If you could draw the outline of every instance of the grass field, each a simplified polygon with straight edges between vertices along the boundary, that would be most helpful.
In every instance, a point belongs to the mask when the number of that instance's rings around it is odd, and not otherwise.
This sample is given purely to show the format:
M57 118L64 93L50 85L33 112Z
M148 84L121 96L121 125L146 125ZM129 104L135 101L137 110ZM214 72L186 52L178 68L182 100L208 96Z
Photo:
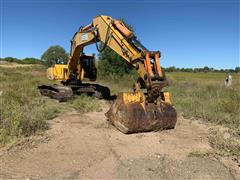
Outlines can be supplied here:
M101 107L98 100L94 98L85 96L81 96L70 102L60 104L53 100L41 96L37 90L37 86L43 84L52 84L53 82L47 80L45 76L46 67L39 65L32 66L11 68L6 68L0 67L0 91L2 91L0 98L0 141L2 145L13 142L20 137L27 136L38 133L48 128L47 120L51 119L56 116L61 112L73 108L81 112L100 111ZM184 117L206 121L216 125L222 125L228 127L238 135L240 132L240 79L239 74L233 74L233 85L228 88L223 87L226 74L222 73L189 73L177 72L175 73L167 73L170 86L165 89L172 93L172 100L177 109L178 113L183 113ZM127 91L131 89L132 85L136 81L136 76L126 76L122 77L110 77L98 80L100 83L110 87L112 93L116 93L120 91ZM212 142L216 144L213 138Z
M183 112L186 117L190 117L199 118L203 120L208 121L212 123L224 125L233 129L240 132L240 74L233 74L233 83L231 87L225 89L224 82L226 74L222 73L185 73L179 72L177 73L169 73L168 76L170 84L169 90L173 96L173 100L179 112Z
M172 100L177 110L178 114L182 114L185 118L195 120L199 119L214 125L221 125L209 131L209 142L214 150L214 154L236 156L240 157L240 144L239 140L240 132L240 74L233 73L233 82L231 87L225 89L224 83L226 75L225 73L202 73L181 72L167 73L167 77L170 85L164 89L172 93ZM136 80L135 76L128 76L120 78L125 80L120 82L117 77L111 77L106 81L105 79L105 84L109 86L114 93L121 91L127 91L131 89L132 85ZM221 126L229 128L228 130L221 130Z
M210 123L213 125L220 125L224 127L228 127L230 130L222 130L217 126L213 129L209 131L209 142L218 154L223 155L234 155L238 157L240 156L240 143L239 139L240 133L240 74L233 74L233 82L231 87L227 88L224 86L224 82L226 74L224 73L190 73L179 72L175 73L169 73L168 77L170 85L167 89L172 93L172 99L177 109L178 113L183 113L183 116L189 119L199 119Z
M219 73L215 72L211 73L202 73L180 72L174 72L166 74L170 85L163 90L171 92L172 96L172 100L177 109L178 113L183 113L184 117L204 120L212 123L226 126L240 133L240 74L233 73L233 82L231 87L225 89L224 83L226 75L225 73ZM126 91L130 90L133 84L136 80L135 76L127 76L125 77L121 77L122 80L116 77L107 77L110 79L100 82L104 83L110 87L113 93L116 93L120 91Z
M25 67L7 68L0 67L0 77L1 81L0 86L0 91L2 91L2 95L0 97L0 104L1 102L0 111L0 140L1 144L12 142L17 138L21 136L28 136L42 130L46 129L48 125L46 120L50 119L56 116L59 110L56 105L46 100L41 97L36 89L38 85L45 83L50 83L44 78L45 72L45 67L41 66L33 66L29 67Z
M71 109L75 109L81 112L100 111L101 107L97 99L92 97L88 97L83 95L76 98L72 101L65 103L61 103L61 104L54 100L41 96L37 88L39 85L48 84L53 84L52 81L47 80L46 75L46 67L41 65L36 65L32 66L28 65L27 66L13 67L9 66L5 67L0 67L0 90L1 94L0 99L0 145L4 145L7 143L13 143L20 138L25 136L29 136L41 132L48 128L48 124L47 120L51 119L55 117L61 112Z

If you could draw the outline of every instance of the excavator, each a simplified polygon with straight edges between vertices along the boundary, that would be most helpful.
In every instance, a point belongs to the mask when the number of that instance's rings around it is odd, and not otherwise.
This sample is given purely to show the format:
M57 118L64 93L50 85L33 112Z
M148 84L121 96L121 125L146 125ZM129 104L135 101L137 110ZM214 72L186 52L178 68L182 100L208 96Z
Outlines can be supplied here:
M73 98L73 94L83 93L87 93L94 96L107 99L110 95L110 90L106 87L90 83L83 83L83 80L87 79L91 81L95 81L97 76L97 72L94 55L85 55L83 51L85 47L95 43L98 51L103 51L105 47L109 47L115 52L122 57L127 64L135 69L138 75L138 80L133 86L133 92L120 92L107 113L105 114L109 121L120 131L126 134L161 130L166 129L171 129L175 127L177 119L177 113L171 101L170 93L163 90L168 84L164 71L161 67L160 63L161 51L150 51L139 42L135 34L126 27L122 21L114 19L108 16L101 15L94 18L90 24L80 28L74 35L71 41L71 50L66 65L57 64L47 70L47 75L50 80L61 80L62 85L56 85L51 86L43 85L38 87L42 95L57 99L60 101L66 101ZM98 45L101 41L101 46Z

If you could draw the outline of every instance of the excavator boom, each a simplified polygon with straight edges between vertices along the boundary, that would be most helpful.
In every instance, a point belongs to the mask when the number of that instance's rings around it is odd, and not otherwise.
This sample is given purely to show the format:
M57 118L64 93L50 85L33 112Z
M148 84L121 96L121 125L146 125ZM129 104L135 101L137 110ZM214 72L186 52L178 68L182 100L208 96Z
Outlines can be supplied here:
M121 21L115 20L108 16L98 16L93 19L92 23L89 24L79 30L73 37L71 43L71 50L70 55L68 59L68 78L76 72L77 72L79 80L82 73L82 69L78 68L78 64L79 58L83 52L84 47L96 42L97 49L101 51L104 47L108 46L125 60L129 65L134 66L137 71L139 75L139 82L140 88L147 88L149 96L154 96L155 99L160 95L155 93L159 91L155 89L157 88L161 91L162 87L167 85L165 76L160 66L160 51L149 51L138 41L136 37L132 32L127 29ZM97 44L100 40L103 44L102 49L97 46Z
M133 92L126 92L120 93L110 109L106 114L110 122L116 126L121 132L128 133L174 128L176 123L176 112L170 100L170 94L161 90L168 84L163 70L160 65L160 59L161 55L160 51L150 51L146 48L138 41L136 36L121 21L110 18L112 17L102 15L94 18L91 23L79 29L74 35L71 41L71 50L68 59L64 78L62 84L66 86L78 86L77 90L82 89L82 82L85 77L90 75L85 73L87 72L91 66L86 66L83 59L84 53L84 47L95 43L98 50L103 51L105 47L109 47L124 59L126 63L135 68L138 74L138 80L134 85ZM102 43L101 47L98 46L98 42ZM40 88L43 92L46 88ZM104 94L110 95L109 92Z

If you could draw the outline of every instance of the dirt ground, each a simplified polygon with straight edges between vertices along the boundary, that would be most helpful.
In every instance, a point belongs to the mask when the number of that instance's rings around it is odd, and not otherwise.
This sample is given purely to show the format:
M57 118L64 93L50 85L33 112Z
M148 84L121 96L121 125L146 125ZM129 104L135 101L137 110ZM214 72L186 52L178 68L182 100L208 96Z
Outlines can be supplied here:
M196 121L192 122L181 117L178 118L178 122L176 128L172 130L125 135L118 131L106 121L104 114L107 109L100 112L81 114L77 111L65 112L58 117L50 121L50 128L45 134L40 137L35 137L25 144L7 151L0 150L0 179L80 179L150 179L240 179L240 170L237 164L230 159L225 158L207 157L190 157L189 154L195 151L206 151L211 150L208 140L208 126Z

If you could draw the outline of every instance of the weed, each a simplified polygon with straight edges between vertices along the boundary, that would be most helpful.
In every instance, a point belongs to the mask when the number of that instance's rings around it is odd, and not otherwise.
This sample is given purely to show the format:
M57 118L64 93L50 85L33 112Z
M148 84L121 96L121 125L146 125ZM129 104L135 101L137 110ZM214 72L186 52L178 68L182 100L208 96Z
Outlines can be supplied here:
M210 122L216 124L224 125L239 132L240 128L240 94L239 77L234 75L234 83L232 88L226 88L223 86L224 78L224 73L184 73L180 72L178 73L170 73L171 85L172 86L165 88L172 93L174 103L178 111L184 113L183 115L188 118L192 117Z
M201 73L179 72L175 72L173 73L167 73L167 77L169 81L169 87L163 88L172 94L172 98L173 102L176 107L178 112L183 112L184 117L191 118L200 119L216 124L224 125L239 132L240 132L240 79L239 74L233 74L233 84L231 88L224 88L225 73ZM136 81L136 74L132 74L128 75L124 75L124 77L116 76L109 76L104 79L103 78L99 81L110 87L112 93L116 93L123 91L131 91L131 87Z
M80 112L84 113L88 112L95 111L99 112L103 110L102 109L99 101L97 98L87 96L83 94L83 95L77 97L72 101L69 102L70 107L72 107Z
M218 154L223 155L227 155L240 157L240 146L239 135L234 134L233 132L224 130L224 131L218 128L216 129L212 129L210 130L209 141L210 145L216 150Z
M40 95L37 89L37 86L48 81L40 76L35 76L30 74L26 75L26 73L33 71L45 71L45 68L34 67L8 68L0 68L1 72L1 80L4 79L0 84L0 89L3 93L0 97L0 144L5 145L3 144L9 143L15 139L24 136L29 136L39 131L47 129L48 125L46 120L51 119L58 114L58 108L56 104L54 104L47 100L44 100Z
M111 127L109 122L103 122L101 123L96 125L95 128L98 129L107 129Z
M210 150L206 151L195 150L191 151L188 155L188 157L198 157L202 158L212 156L213 154L213 152L209 151Z

